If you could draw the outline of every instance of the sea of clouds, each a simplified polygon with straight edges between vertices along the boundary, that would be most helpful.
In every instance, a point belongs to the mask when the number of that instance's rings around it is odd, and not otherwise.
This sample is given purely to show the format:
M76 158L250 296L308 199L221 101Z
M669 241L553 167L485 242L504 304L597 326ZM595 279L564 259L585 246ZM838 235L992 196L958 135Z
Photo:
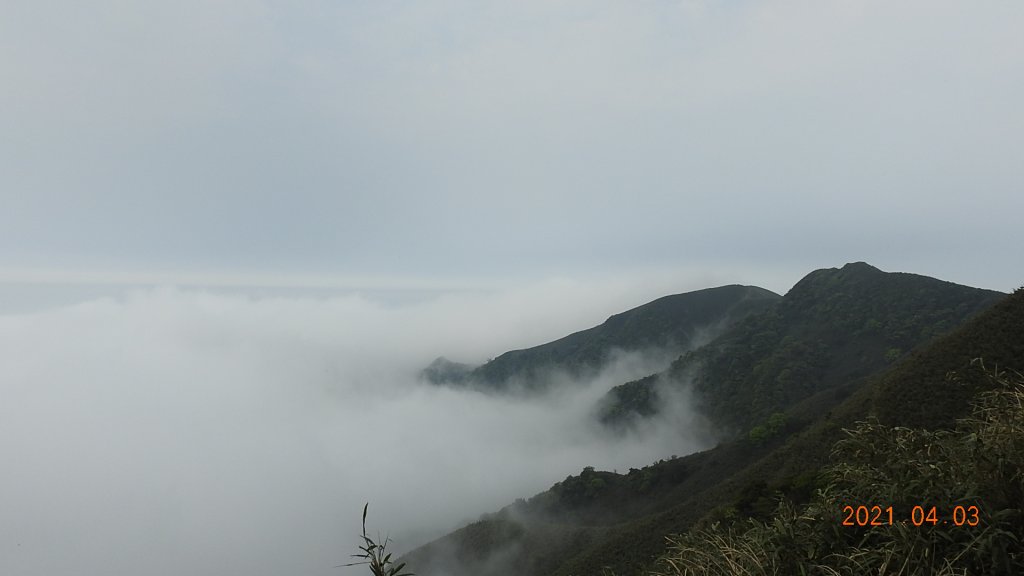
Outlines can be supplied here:
M25 575L106 574L175 575L361 574L363 570L339 568L356 549L362 505L370 502L369 530L390 534L398 551L408 550L521 497L528 497L586 466L622 471L704 446L685 409L664 422L619 437L595 425L594 403L610 387L658 368L637 354L622 354L594 380L558 383L551 395L512 398L423 384L416 374L437 355L478 363L505 350L534 345L600 323L610 314L645 302L634 288L552 282L503 291L438 293L401 301L355 294L267 296L235 291L147 287L48 309L0 313L0 573Z

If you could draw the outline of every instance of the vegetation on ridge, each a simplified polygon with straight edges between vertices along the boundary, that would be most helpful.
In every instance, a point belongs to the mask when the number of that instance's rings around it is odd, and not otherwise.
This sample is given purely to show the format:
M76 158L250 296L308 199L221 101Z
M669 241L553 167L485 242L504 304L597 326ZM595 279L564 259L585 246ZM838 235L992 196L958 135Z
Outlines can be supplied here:
M898 306L905 320L922 327L934 310L946 310L953 324L985 309L946 335L925 334L924 345L905 349L895 361L885 360L884 340L867 346L845 344L835 355L837 370L832 384L816 389L781 410L765 406L764 418L752 422L746 433L729 439L711 450L658 462L623 474L589 469L555 484L552 489L507 507L405 557L420 574L434 574L431 561L442 548L457 565L446 565L448 574L565 576L602 573L606 568L621 576L643 574L651 570L656 559L666 554L666 536L717 526L745 534L748 521L771 525L788 510L802 514L829 485L822 468L836 463L829 456L838 441L845 439L844 429L857 429L857 422L877 418L875 429L910 428L931 434L950 433L969 412L971 398L991 388L994 382L981 370L971 368L972 358L984 357L989 365L1024 367L1024 289L1008 296L911 275L882 273L864 264L809 274L810 282L786 295L798 297L794 309L782 314L780 305L767 312L805 321L792 323L813 333L814 322L824 322L826 333L843 329L833 325L833 312L853 323L857 318L843 315L842 310L876 310L881 323L884 309ZM876 370L862 375L851 369L863 355L883 357ZM752 319L733 328L719 340L727 342ZM862 298L880 298L891 302L857 302ZM950 370L961 375L958 381L945 379ZM842 290L844 295L833 299L828 291Z
M797 403L822 391L837 388L881 371L914 348L946 332L1004 296L1000 293L968 287L913 274L886 273L861 262L839 268L814 271L799 282L772 309L748 317L714 342L681 356L662 377L632 382L612 391L604 412L604 419L624 419L631 413L646 415L656 412L660 403L657 384L691 387L705 414L727 433L744 433Z
M833 464L824 468L820 478L824 486L806 506L798 507L783 498L769 520L749 519L698 528L669 539L669 550L658 562L651 576L729 576L778 574L833 575L887 574L900 575L1011 575L1024 573L1024 511L1024 377L1017 373L993 372L987 374L993 389L976 397L971 415L959 421L955 430L929 430L884 425L873 419L860 422L833 449Z

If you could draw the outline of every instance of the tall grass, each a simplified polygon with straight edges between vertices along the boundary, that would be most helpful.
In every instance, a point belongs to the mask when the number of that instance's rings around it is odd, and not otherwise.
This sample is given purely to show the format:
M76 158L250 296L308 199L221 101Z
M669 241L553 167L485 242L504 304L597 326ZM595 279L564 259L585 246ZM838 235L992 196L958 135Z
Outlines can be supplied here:
M368 510L368 502L364 507L362 518L362 532L361 537L362 543L359 547L360 553L351 555L355 558L361 558L361 561L346 564L342 566L368 565L373 576L415 576L409 572L402 572L406 563L394 564L391 559L393 555L386 550L390 540L387 536L379 543L371 538L366 532L366 521ZM377 541L381 540L378 534Z
M833 464L822 471L822 487L809 504L799 509L781 500L771 521L745 520L728 525L718 524L669 538L669 548L656 564L651 576L885 575L910 576L1024 575L1024 436L1024 378L1017 372L986 371L993 388L975 398L970 416L959 421L955 430L935 431L885 426L872 419L857 424L833 449ZM843 506L893 506L894 523L875 526L843 526ZM952 511L955 506L977 506L980 520L976 526L953 524ZM939 523L916 526L910 521L913 506L936 507Z

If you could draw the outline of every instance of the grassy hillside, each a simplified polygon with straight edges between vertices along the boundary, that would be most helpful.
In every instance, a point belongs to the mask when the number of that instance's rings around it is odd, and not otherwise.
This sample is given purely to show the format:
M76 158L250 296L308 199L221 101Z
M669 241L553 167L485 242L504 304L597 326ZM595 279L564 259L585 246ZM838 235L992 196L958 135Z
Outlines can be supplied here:
M622 474L588 470L557 483L548 491L520 502L406 556L418 574L434 574L442 558L448 574L530 574L545 575L598 574L607 567L622 575L643 573L666 548L665 536L718 522L729 524L747 518L766 520L776 515L779 494L796 506L806 505L822 483L822 470L844 429L871 415L882 425L908 425L926 429L949 428L969 411L969 399L992 384L982 370L970 366L973 358L983 357L989 366L1024 366L1024 292L1004 298L952 332L937 338L933 335L992 303L999 295L911 275L890 275L861 264L812 273L788 294L785 301L759 318L752 317L711 345L741 353L741 342L752 348L759 340L775 341L776 347L765 346L753 365L792 357L776 350L782 342L818 340L843 351L829 354L817 381L800 394L772 407L777 417L764 420L761 434L746 433L705 452L668 460ZM733 390L758 389L766 380L736 378ZM898 357L884 357L886 350L907 345ZM928 340L927 345L910 350L914 338ZM755 337L768 327L775 327L775 336ZM950 370L961 374L956 382L946 377ZM746 423L756 410L743 408ZM711 359L727 357L719 351Z
M422 375L434 383L460 383L491 389L500 389L512 384L533 388L544 387L544 376L555 370L573 376L584 376L600 368L614 350L633 351L668 349L679 353L689 348L702 335L722 330L754 313L762 311L780 299L779 295L757 287L732 285L667 296L609 318L602 324L536 347L506 352L474 370L439 358Z
M887 574L931 576L969 574L1010 576L1024 573L1024 510L1024 375L993 369L979 371L972 370L972 376L984 378L986 390L973 397L971 413L950 430L883 425L875 417L859 423L833 446L833 463L820 470L820 487L808 503L798 504L781 497L770 517L718 522L670 538L669 548L656 564L654 576L731 576L780 574Z

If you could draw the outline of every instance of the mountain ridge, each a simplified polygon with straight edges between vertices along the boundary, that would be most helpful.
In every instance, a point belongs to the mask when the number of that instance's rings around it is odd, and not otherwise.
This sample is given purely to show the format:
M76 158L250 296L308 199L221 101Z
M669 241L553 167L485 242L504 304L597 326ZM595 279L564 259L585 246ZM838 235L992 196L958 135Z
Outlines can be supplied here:
M546 389L545 375L557 371L578 378L590 376L609 360L613 351L642 351L654 349L685 351L704 332L721 330L777 301L781 296L763 288L734 284L661 297L626 311L610 316L603 323L537 346L504 352L482 365L474 367L440 357L420 373L423 379L434 384L451 384L491 391L504 391L517 386L536 391Z
M835 337L845 354L861 353L839 371L829 386L818 387L780 407L772 427L749 426L758 420L747 418L744 435L732 434L715 448L676 459L665 460L622 474L589 469L555 484L549 490L517 503L405 555L411 566L431 569L434 551L443 548L458 567L451 574L503 575L512 574L565 576L600 572L608 566L621 575L637 573L665 549L665 534L684 531L700 520L763 514L779 491L799 501L814 489L814 471L828 458L829 448L844 426L873 411L890 421L944 426L963 409L968 389L935 382L951 370L968 370L971 357L988 354L998 362L1024 367L1024 290L1011 296L911 274L885 272L864 263L814 271L798 282L776 306L748 318L708 345L731 352L754 343L764 326L786 327L789 334L776 335L762 349L760 360L770 359L788 335L792 337L783 348L813 336ZM883 363L877 362L878 350L894 342L912 346ZM874 316L906 305L908 297L914 305L891 318ZM806 318L829 319L823 334L819 325L807 326ZM827 291L836 281L844 289L838 297L830 299ZM835 334L852 326L864 331L858 336ZM492 566L493 550L505 550L502 561ZM865 345L848 345L865 335L873 337ZM922 405L923 390L937 392ZM699 350L682 355L678 361L699 354ZM876 336L891 329L891 339ZM802 321L779 324L779 318ZM877 296L888 301L872 303Z
M648 416L657 412L658 387L691 387L704 413L726 433L743 432L773 414L817 393L875 373L901 357L905 352L947 331L1005 295L998 292L964 286L916 274L885 272L860 261L838 268L818 269L805 276L770 310L749 317L708 345L684 354L656 378L648 378L623 384L608 393L601 416L604 421L620 421L633 415Z

